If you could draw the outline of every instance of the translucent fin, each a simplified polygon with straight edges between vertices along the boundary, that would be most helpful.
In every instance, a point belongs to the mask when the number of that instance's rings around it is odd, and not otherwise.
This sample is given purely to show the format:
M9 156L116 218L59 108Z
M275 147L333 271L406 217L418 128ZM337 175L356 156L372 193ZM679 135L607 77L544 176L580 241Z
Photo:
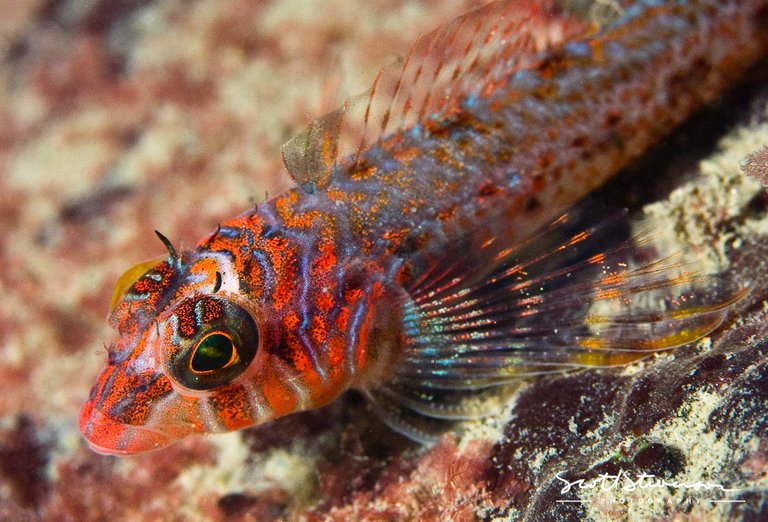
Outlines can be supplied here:
M558 3L563 9L576 15L580 18L590 21L600 26L608 25L617 21L625 14L625 10L619 0L560 0Z
M338 138L343 118L348 106L346 102L342 107L319 118L310 123L306 129L292 138L281 147L282 156L284 165L294 180L305 192L310 193L324 189L329 183L338 152Z
M721 323L730 306L747 292L730 283L725 277L702 274L699 264L680 253L666 256L656 250L651 232L644 232L627 239L628 221L624 212L606 212L596 224L580 230L588 216L596 211L591 201L573 209L539 234L511 250L501 250L495 255L496 263L490 272L461 276L446 266L431 280L423 280L412 292L413 302L404 322L411 341L404 360L398 367L399 376L420 377L436 388L442 382L449 388L492 385L526 375L593 366L615 366L638 360L653 352L681 346L700 339Z
M594 26L567 14L552 1L514 0L499 0L465 14L417 39L406 56L381 69L372 86L366 93L348 100L341 108L312 122L307 129L284 145L282 149L285 167L297 183L306 190L322 189L329 183L339 158L351 165L356 164L362 151L396 130L412 128L415 124L447 117L478 97L490 95L498 84L517 72L535 67L543 58L541 53L579 35L586 35Z
M426 444L435 442L441 434L450 429L453 425L452 421L422 415L406 407L382 393L368 393L367 397L376 414L395 431L415 441Z
M732 283L725 276L702 274L701 264L686 253L666 255L659 251L652 225L646 224L646 231L631 236L626 212L601 209L591 200L577 206L534 237L510 250L498 245L468 258L472 261L496 260L490 268L471 271L459 252L444 257L453 260L430 271L431 277L421 278L410 292L413 300L407 307L403 323L408 345L390 383L370 393L391 408L397 406L415 416L443 419L471 418L483 412L466 400L480 391L529 376L599 366L625 365L662 350L667 350L696 341L720 325L732 306L749 291Z
M398 378L377 389L377 393L383 394L392 402L421 415L437 419L452 420L466 420L484 417L498 408L498 390L485 390L481 391L456 389L426 389L418 379Z

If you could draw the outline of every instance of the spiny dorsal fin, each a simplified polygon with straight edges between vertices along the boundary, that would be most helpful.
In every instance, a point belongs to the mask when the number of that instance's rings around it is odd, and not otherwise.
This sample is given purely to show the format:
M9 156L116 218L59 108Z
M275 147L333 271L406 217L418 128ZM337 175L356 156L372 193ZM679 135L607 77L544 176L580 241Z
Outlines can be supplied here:
M285 168L304 191L321 190L327 186L339 159L354 165L369 146L395 131L409 128L428 119L442 119L476 97L489 96L498 84L517 72L534 67L540 62L542 53L578 36L588 34L596 25L585 22L570 11L552 1L516 0L499 0L465 14L417 39L406 56L382 68L369 91L350 99L340 108L315 120L301 133L282 146Z
M282 156L285 167L297 184L307 193L312 193L316 190L325 188L329 183L338 152L338 138L340 131L343 117L348 106L346 102L342 107L314 120L300 133L292 138L281 147Z

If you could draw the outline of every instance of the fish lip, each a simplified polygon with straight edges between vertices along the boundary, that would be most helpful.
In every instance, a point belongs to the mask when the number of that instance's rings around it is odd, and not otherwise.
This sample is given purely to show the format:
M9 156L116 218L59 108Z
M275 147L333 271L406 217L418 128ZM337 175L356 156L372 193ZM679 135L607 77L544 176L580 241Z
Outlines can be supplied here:
M156 450L164 448L176 442L178 438L162 431L144 426L127 424L111 419L101 411L86 404L81 411L79 422L80 432L92 450L105 455L127 455Z

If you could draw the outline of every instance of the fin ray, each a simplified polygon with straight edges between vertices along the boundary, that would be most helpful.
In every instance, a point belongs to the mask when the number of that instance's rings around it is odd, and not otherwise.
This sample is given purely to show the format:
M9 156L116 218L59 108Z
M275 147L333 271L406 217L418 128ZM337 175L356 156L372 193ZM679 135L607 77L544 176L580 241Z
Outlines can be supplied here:
M488 389L518 381L522 378L576 370L581 368L626 365L658 352L694 342L721 325L732 306L749 292L720 274L704 274L699 261L682 251L669 255L661 251L653 226L646 224L642 232L632 235L627 212L605 209L589 198L513 249L491 242L485 249L448 255L408 289L413 300L407 305L403 324L408 343L392 382L369 392L393 416L423 435L419 417L445 420L470 418L483 412L461 403ZM477 270L467 269L474 263L480 263Z
M409 408L405 408L398 402L390 398L385 393L367 393L368 401L379 418L395 431L411 439L424 444L428 444L436 442L440 435L452 426L452 421L422 415Z
M346 101L342 107L311 122L306 129L282 146L284 166L293 179L306 191L321 190L329 184L339 159L349 168L357 165L362 151L394 131L411 128L428 120L445 118L476 97L488 96L496 85L521 70L533 68L543 59L541 53L579 35L585 35L595 27L571 13L558 8L553 0L498 0L460 16L417 39L405 57L381 68L369 90Z

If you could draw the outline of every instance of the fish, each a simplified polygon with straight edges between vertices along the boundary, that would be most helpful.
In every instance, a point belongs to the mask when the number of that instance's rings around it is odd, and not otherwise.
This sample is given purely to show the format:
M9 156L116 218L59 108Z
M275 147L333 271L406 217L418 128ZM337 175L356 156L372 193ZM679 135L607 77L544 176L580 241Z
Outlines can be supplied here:
M498 0L468 12L417 39L407 54L382 68L369 90L312 122L282 147L283 163L296 186L224 222L192 248L180 252L159 232L169 256L132 267L116 283L108 320L115 332L106 363L81 410L78 427L92 450L120 456L162 448L191 435L239 430L330 403L351 388L363 393L372 408L393 429L417 441L431 442L460 420L484 415L475 401L503 385L546 374L628 364L658 352L695 342L719 326L746 292L723 274L708 274L683 254L658 248L653 228L637 233L629 226L625 211L600 207L590 194L696 111L722 94L768 47L768 0L531 1Z

